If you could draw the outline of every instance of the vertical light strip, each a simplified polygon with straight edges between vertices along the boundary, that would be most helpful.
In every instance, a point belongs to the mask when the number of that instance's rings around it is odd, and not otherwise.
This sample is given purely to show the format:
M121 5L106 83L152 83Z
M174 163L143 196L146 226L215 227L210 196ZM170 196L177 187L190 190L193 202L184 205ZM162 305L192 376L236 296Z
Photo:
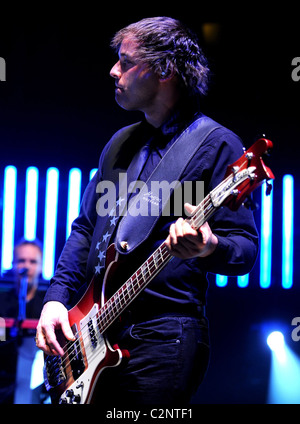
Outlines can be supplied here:
M260 286L263 288L269 288L271 284L271 275L272 253L272 228L273 206L273 188L271 191L270 195L266 195L266 183L264 183L261 188L261 221L260 256Z
M74 219L78 216L80 207L81 189L81 171L77 168L72 168L69 173L68 197L67 215L66 230L66 238L68 238L70 234L71 230L71 226Z
M293 246L294 224L294 178L290 175L285 175L283 179L283 206L282 239L282 288L288 289L292 287L293 283Z
M36 238L37 216L38 192L38 184L39 172L36 167L29 167L26 172L26 182L25 205L24 232L24 238L28 240L33 240Z
M99 169L96 168L94 168L90 171L89 178L91 180L97 171Z
M216 285L219 287L225 287L227 285L228 281L228 277L226 276L217 274L216 277Z
M45 217L44 224L44 243L43 266L43 275L44 279L48 280L54 275L55 255L56 234L57 220L57 215L58 193L59 173L58 169L52 167L47 170L46 183Z
M237 281L237 283L238 287L243 288L247 287L249 283L249 274L245 274L247 275L238 276Z
M12 267L13 253L14 244L15 224L16 197L17 177L17 169L13 166L7 166L4 171L4 182L3 205L2 237L1 270L1 274Z

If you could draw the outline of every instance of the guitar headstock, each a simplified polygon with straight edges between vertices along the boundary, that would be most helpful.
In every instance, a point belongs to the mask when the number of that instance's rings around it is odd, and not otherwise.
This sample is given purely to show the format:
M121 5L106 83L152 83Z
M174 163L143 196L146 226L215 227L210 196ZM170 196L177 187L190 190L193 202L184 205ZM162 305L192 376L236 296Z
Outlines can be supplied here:
M228 166L224 179L232 177L231 182L234 187L232 189L230 194L223 203L232 210L237 210L247 197L266 180L267 181L275 178L274 174L264 161L264 156L268 155L273 146L273 142L265 138L260 138L235 162Z

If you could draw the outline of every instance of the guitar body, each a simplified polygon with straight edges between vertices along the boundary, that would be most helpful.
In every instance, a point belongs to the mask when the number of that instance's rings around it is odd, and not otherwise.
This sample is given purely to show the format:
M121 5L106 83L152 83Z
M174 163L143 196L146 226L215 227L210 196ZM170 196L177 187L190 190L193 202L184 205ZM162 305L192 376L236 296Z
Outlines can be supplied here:
M75 337L75 341L67 342L61 333L57 333L57 337L65 353L62 357L56 356L46 356L45 361L44 373L46 389L50 392L53 403L92 403L95 389L102 372L107 368L120 366L122 359L130 357L128 351L122 351L117 345L111 346L107 338L107 329L111 326L127 307L165 266L172 257L164 241L128 279L132 267L128 263L123 267L114 246L110 246L106 253L106 270L103 283L97 273L93 278L87 290L81 299L69 312L69 321ZM266 180L274 179L272 171L264 163L263 156L269 152L273 145L269 139L261 138L234 163L229 166L222 182L210 192L196 208L191 217L187 220L193 228L198 229L211 217L218 208L224 205L233 210L237 210L247 197ZM121 287L119 283L124 280L128 278Z
M109 342L106 335L101 333L99 322L99 311L106 301L105 288L118 266L116 253L113 245L111 245L107 252L107 263L105 276L103 282L95 275L85 293L77 304L68 312L69 322L76 338L75 341L68 342L64 337L61 332L57 332L57 337L64 349L65 353L62 357L54 356L45 356L44 376L46 388L49 392L51 397L52 403L73 403L78 404L93 403L93 398L98 380L104 369L111 367L117 367L121 362L123 358L129 358L129 353L125 350L121 351L116 344L113 348Z

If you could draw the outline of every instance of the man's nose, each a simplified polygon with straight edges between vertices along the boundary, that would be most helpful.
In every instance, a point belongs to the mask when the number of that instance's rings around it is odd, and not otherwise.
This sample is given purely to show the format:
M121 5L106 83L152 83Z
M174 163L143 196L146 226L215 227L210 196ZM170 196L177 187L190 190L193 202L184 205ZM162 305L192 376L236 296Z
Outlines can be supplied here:
M120 64L119 60L112 68L110 71L110 75L111 77L116 79L120 79L121 73Z

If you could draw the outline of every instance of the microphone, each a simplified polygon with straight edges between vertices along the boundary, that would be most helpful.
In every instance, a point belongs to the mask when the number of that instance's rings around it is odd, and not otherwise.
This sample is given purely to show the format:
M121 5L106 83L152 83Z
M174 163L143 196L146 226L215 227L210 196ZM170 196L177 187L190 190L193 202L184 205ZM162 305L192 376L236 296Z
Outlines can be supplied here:
M24 267L24 268L19 269L18 272L19 275L24 277L28 275L27 274L29 270L29 269Z

